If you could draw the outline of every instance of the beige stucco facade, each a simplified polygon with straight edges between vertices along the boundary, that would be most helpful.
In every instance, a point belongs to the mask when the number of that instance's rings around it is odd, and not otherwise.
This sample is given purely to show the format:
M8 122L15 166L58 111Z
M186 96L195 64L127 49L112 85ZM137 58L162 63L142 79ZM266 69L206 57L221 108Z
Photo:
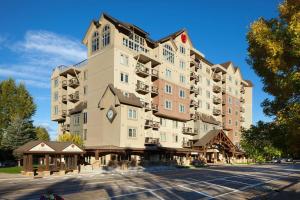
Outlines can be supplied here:
M240 127L249 128L252 123L252 85L250 81L243 80L240 70L234 67L232 63L228 65L219 64L213 64L206 59L202 53L195 49L186 30L182 30L158 41L152 41L144 31L133 25L125 25L119 21L104 14L100 17L99 21L93 21L90 25L82 42L87 46L87 60L75 66L55 68L51 77L51 119L58 122L58 134L62 134L66 131L70 131L72 124L82 124L82 130L76 133L81 134L86 146L98 146L111 145L119 147L138 148L143 148L153 139L163 147L178 148L192 147L192 143L200 139L210 130L224 128L233 143L238 144L240 139ZM231 117L227 112L231 105L227 100L230 96L237 103L234 109L239 111L236 117ZM238 126L229 126L228 122L230 118L237 122ZM79 113L83 114L79 118L71 116ZM239 102L242 97L246 102ZM245 93L240 89L244 87ZM237 132L236 137L232 134ZM239 112L243 108L243 112Z

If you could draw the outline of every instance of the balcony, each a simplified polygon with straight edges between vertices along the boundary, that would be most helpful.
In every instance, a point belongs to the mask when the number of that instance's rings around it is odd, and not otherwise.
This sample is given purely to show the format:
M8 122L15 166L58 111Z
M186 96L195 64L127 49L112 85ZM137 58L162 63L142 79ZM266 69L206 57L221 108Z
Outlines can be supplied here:
M213 92L217 93L221 92L221 87L216 85L214 85L213 88Z
M145 146L152 145L159 145L160 143L159 142L159 138L146 137L145 140Z
M67 80L63 80L62 83L62 87L63 89L67 89L67 84L68 86Z
M149 93L149 86L144 83L143 82L138 80L136 86L136 90L138 93L145 94Z
M198 81L200 80L198 75L196 75L195 80L194 79L195 83L196 83L200 82Z
M190 72L190 80L194 80L196 77L197 76L195 72Z
M222 83L225 83L226 81L226 76L224 74L222 77Z
M152 128L153 124L153 120L146 119L145 126L145 128Z
M63 132L71 130L70 129L70 124L65 124L63 125L62 126L62 130Z
M193 85L191 85L191 87L190 87L190 93L195 93L197 95L199 94L199 89L198 88L196 88L196 86ZM196 93L197 93L197 94Z
M74 103L78 101L79 101L79 91L76 91L76 92L69 95L69 101L73 102Z
M151 107L149 103L147 102L142 102L144 108L146 112L149 111L151 111Z
M192 68L194 66L196 71L201 68L201 64L199 59L195 58L191 58L190 65Z
M160 127L160 123L158 122L153 121L153 123L152 128L155 129L159 129Z
M214 74L213 76L213 80L217 82L221 81L221 75L217 74Z
M244 107L240 107L240 112L244 113L245 112L245 108Z
M145 67L143 64L139 63L137 63L136 68L136 74L142 77L146 77L149 76L150 72L149 74L149 68Z
M216 104L220 104L221 102L221 98L214 96L213 99L213 103Z
M193 146L193 142L191 141L183 141L182 146L184 148L191 148Z
M71 78L69 81L69 86L73 88L75 88L79 86L79 80L78 79L74 77L75 78Z
M158 105L153 103L151 103L151 107L153 111L154 112L158 112Z
M151 87L151 96L153 97L157 95L158 95L158 87L153 85Z
M242 86L240 90L240 91L243 95L245 92L245 90L243 86Z
M195 100L191 100L190 103L190 107L195 107L196 109L199 105L197 101Z
M151 69L151 80L153 81L158 79L159 78L159 74L158 70L154 69Z
M182 129L182 133L187 135L191 135L192 136L197 135L197 133L195 133L191 127L183 127Z
M241 122L245 122L245 118L241 116L240 119Z
M226 92L226 87L224 85L222 88L222 94L225 94Z
M62 101L63 103L67 103L67 95L62 95Z
M224 99L222 99L222 105L225 105L226 104L226 100Z
M196 114L192 113L190 115L190 120L192 120L196 121L197 119L197 118Z
M241 103L245 103L245 99L242 97L241 96L240 101Z
M213 108L213 115L218 116L221 114L221 110L216 108Z
M226 115L226 111L224 110L222 110L222 116L225 116Z
M67 115L67 110L62 110L62 117L66 117Z

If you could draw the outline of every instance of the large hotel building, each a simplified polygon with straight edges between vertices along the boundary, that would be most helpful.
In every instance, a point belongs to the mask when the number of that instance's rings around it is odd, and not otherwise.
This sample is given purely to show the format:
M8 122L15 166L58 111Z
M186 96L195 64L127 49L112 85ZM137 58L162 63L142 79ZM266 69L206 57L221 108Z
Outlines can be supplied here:
M55 68L51 77L51 119L57 122L59 135L68 132L82 136L87 154L104 163L112 155L126 154L133 155L138 155L140 159L160 159L162 155L180 157L204 156L209 160L224 160L226 156L232 157L241 153L239 146L242 128L249 128L252 123L252 85L251 81L243 79L240 69L231 62L219 64L214 64L206 59L203 54L194 47L191 39L185 29L174 33L157 41L152 40L147 32L132 24L122 22L106 14L102 14L99 20L90 22L82 43L87 47L87 59L72 66L60 66Z

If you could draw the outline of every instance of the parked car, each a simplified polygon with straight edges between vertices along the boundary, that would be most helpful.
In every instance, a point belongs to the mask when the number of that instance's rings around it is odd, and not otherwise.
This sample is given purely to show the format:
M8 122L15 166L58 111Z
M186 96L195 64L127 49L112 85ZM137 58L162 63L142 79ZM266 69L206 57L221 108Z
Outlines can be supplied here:
M279 158L274 158L270 161L273 163L281 163L281 159Z
M293 158L289 158L285 161L288 162L293 162Z

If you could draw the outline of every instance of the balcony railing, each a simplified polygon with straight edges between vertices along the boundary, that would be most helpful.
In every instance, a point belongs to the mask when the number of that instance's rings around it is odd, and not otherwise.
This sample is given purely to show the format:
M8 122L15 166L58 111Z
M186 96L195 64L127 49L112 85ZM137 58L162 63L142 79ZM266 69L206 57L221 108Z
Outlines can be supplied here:
M145 128L152 128L153 124L153 120L146 119L145 126Z
M241 116L240 119L241 122L245 122L245 118Z
M226 92L226 87L224 85L222 88L222 94L225 94Z
M190 102L190 107L196 107L197 108L199 106L198 101L192 99Z
M67 95L62 95L62 101L63 103L67 103Z
M226 100L224 99L222 99L222 105L225 105L226 104Z
M197 95L199 94L199 89L195 86L194 85L191 85L191 87L190 87L190 93L195 93ZM196 93L197 93L197 94Z
M143 82L138 80L136 86L136 91L142 94L146 94L149 93L149 86L144 83Z
M67 81L68 80L63 80L62 83L62 88L66 89L68 84Z
M63 132L71 130L70 129L70 124L65 124L61 126L63 127L62 128Z
M241 103L245 103L245 99L242 97L241 96L240 101Z
M190 119L192 120L196 120L197 119L196 114L192 113L190 115Z
M191 127L183 127L182 129L182 133L185 134L195 136L193 135L197 135L197 133L195 133Z
M200 80L198 75L196 75L195 77L195 81L194 79L195 83L196 83L200 82L198 81Z
M244 113L245 112L245 108L244 107L240 107L240 112Z
M153 111L153 112L157 112L158 110L158 105L153 103L151 103L151 107Z
M197 76L195 72L190 72L190 80L194 80L196 77Z
M76 92L69 95L69 101L74 102L72 103L79 101L79 91L76 91Z
M240 91L243 95L245 92L245 88L242 86L240 90Z
M213 88L213 92L217 93L221 92L221 87L216 85L214 85Z
M226 81L226 76L224 75L222 75L222 83L225 83Z
M213 99L213 103L216 104L220 104L221 102L221 98L214 96Z
M183 141L182 146L184 148L191 148L193 146L193 142L191 141Z
M217 74L214 74L213 76L213 80L217 82L219 82L221 79L221 75Z
M151 107L149 103L147 102L142 101L143 106L146 112L147 111L151 111Z
M160 127L160 123L158 122L153 121L153 123L152 128L155 129L159 129Z
M160 143L159 142L159 138L147 137L145 139L145 145L159 145Z
M226 111L224 110L222 110L222 116L225 116L226 115Z
M157 80L159 76L159 74L158 70L154 69L151 69L151 77L152 81Z
M67 115L67 110L62 110L62 117L66 117Z
M75 87L79 86L79 80L78 79L74 77L75 78L71 78L69 81L69 86L73 88L77 88Z
M151 87L151 95L152 97L158 95L158 87L153 85Z
M149 74L149 68L145 67L143 64L139 63L137 63L136 68L136 74L142 77L146 77L149 76L150 72Z
M213 108L213 115L218 116L221 114L221 110L216 108Z

